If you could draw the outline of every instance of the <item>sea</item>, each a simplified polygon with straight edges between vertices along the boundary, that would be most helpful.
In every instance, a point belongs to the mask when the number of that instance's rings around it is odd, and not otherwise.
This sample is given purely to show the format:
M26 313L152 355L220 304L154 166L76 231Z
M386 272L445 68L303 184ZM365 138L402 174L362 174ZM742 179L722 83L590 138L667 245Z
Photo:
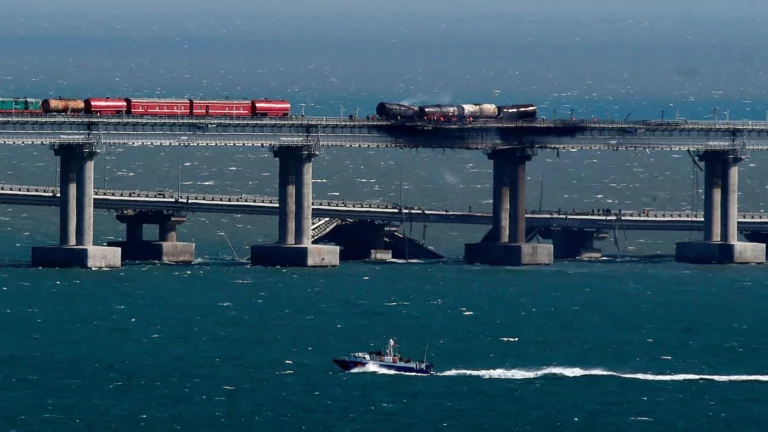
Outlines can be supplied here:
M596 246L603 250L602 259L561 261L545 267L506 268L462 264L463 245L480 240L489 227L429 224L404 225L400 229L446 257L435 261L346 262L332 269L261 268L248 265L249 246L277 240L277 218L236 215L191 214L179 230L179 240L197 244L193 264L131 263L114 270L46 269L30 268L30 248L58 241L58 209L0 205L0 431L360 431L723 430L762 431L768 430L768 325L765 320L768 298L765 265L699 266L674 263L675 242L700 238L701 233L614 232ZM0 96L282 97L304 106L310 116L371 115L378 101L535 103L546 118L653 119L665 118L767 120L765 54L754 42L765 38L759 17L712 25L700 16L686 25L648 18L567 20L498 16L486 19L505 29L480 49L446 37L466 22L439 13L433 21L410 15L385 32L374 19L381 11L359 5L368 18L343 27L324 26L314 37L279 33L279 27L310 9L275 7L266 18L280 37L261 44L247 42L256 33L245 8L235 25L222 9L191 19L192 2L173 19L118 14L128 4L100 5L77 19L50 6L44 30L22 20L29 12L11 7L12 22L0 30L0 54L11 59L0 67ZM542 151L528 164L527 209L702 210L703 175L686 152ZM313 187L315 199L374 200L433 209L491 211L491 163L483 153L453 150L327 149L315 159ZM277 196L277 162L266 149L138 147L108 147L96 160L96 184L99 188ZM46 146L0 146L0 184L55 185L57 160ZM393 337L406 357L435 363L432 376L415 376L371 368L343 373L330 360L353 352L379 350ZM755 152L740 165L739 211L764 212L767 156ZM98 211L95 217L95 243L124 239L125 229L110 212ZM119 37L124 20L149 23L127 37ZM514 38L506 25L525 30L525 38ZM439 26L431 36L417 27ZM146 227L145 239L158 235Z

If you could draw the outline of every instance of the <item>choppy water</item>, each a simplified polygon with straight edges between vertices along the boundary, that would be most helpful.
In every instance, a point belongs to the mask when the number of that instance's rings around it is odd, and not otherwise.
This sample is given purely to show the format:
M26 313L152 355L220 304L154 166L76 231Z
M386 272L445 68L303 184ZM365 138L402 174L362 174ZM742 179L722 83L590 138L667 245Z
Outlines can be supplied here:
M212 262L189 266L132 266L112 271L60 271L5 267L0 269L0 340L5 348L0 357L0 424L7 430L302 430L377 430L381 428L432 430L595 430L726 430L737 424L740 430L765 430L768 388L765 306L768 300L763 267L701 267L644 261L601 263L568 263L549 268L502 269L449 264L397 265L346 264L343 268L323 270L262 269ZM399 337L404 354L420 359L427 341L437 373L431 376L411 376L371 370L360 373L340 373L330 359L352 351L377 349L391 336Z
M671 263L674 241L697 236L685 233L620 233L597 246L621 258L519 269L466 266L453 261L415 265L345 263L338 269L291 270L254 268L234 261L224 233L241 259L252 245L276 240L275 218L193 214L179 230L179 239L197 242L198 263L190 266L132 265L113 271L27 269L31 246L52 243L58 238L55 209L2 207L0 217L0 431L190 430L194 431L395 430L766 430L768 329L764 319L768 298L763 266L696 267ZM400 7L360 4L331 8L323 5L216 7L94 3L87 14L78 7L19 3L3 9L11 18L1 30L5 67L0 73L0 96L63 97L113 96L286 98L312 115L371 113L378 101L537 103L543 116L612 119L672 118L711 119L719 106L721 118L765 120L765 50L755 49L764 34L762 11L753 7L747 20L729 6L716 13L699 6L648 14L647 5L596 7L574 4L498 12L501 3L455 9L413 3ZM702 180L686 154L633 152L541 152L528 166L528 208L700 209ZM460 152L327 149L315 161L315 198L399 201L401 177L405 204L427 208L490 211L491 164L480 152ZM277 162L263 149L112 148L96 160L97 186L121 189L165 189L212 193L277 195ZM409 376L381 371L339 372L330 359L354 351L377 348L394 335L407 355L419 359L428 340L436 375ZM56 163L48 147L0 147L0 183L53 185ZM487 227L417 226L406 230L447 256L458 259L465 243L479 240ZM740 210L763 211L765 157L755 153L740 170ZM96 214L96 243L123 238L123 229L109 213Z

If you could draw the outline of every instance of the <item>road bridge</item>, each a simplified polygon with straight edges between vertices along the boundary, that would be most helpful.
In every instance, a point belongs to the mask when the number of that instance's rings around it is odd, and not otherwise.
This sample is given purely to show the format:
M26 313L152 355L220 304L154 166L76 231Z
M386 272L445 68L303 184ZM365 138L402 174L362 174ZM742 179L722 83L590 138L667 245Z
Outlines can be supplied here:
M126 241L111 244L123 248L123 260L159 260L189 262L195 257L193 244L177 242L176 227L185 221L188 214L197 213L259 215L279 215L279 198L250 195L229 195L184 193L180 194L168 191L111 190L94 189L94 208L117 212L118 221L126 224ZM537 236L551 241L554 245L554 257L560 259L598 256L600 251L594 248L594 241L606 238L608 232L623 231L705 231L705 221L703 212L642 210L598 213L581 211L564 212L548 211L527 212L526 217L526 242ZM493 226L493 215L489 213L438 210L415 207L402 207L391 203L336 200L313 200L312 205L311 242L328 235L338 226L354 221L365 221L393 224L405 222L436 224L467 224ZM12 185L0 185L0 205L59 207L61 203L60 188L44 186ZM738 213L738 228L749 240L764 243L768 240L768 213ZM158 245L135 246L143 241L143 225L158 225L158 242L167 245L175 242L173 252L163 252ZM491 228L484 241L488 242L498 234Z
M94 189L94 208L128 214L139 212L155 211L182 216L195 213L278 216L279 198L254 195L231 195L188 193L177 194L173 191L154 191ZM704 231L704 212L648 210L616 212L597 214L587 211L558 212L554 211L532 211L526 213L526 226L529 230L542 229L579 229L595 231L611 231L615 229L630 231ZM417 207L402 207L393 203L338 200L312 200L312 206L314 218L371 221L397 223L405 221L414 223L492 225L492 213L428 209ZM60 189L56 187L0 184L0 205L11 205L53 207L60 207ZM744 212L738 214L738 228L740 232L768 232L768 213Z

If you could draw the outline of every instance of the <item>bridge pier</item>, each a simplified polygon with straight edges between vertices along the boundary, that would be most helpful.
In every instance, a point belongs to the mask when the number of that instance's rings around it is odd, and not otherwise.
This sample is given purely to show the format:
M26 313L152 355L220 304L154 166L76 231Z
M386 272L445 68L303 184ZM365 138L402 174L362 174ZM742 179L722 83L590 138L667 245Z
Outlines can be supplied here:
M491 232L494 233L491 241L465 245L465 262L469 264L481 264L511 266L536 265L551 265L553 261L553 245L526 243L525 206L526 164L533 156L524 149L502 149L492 151L488 156L493 162L493 226Z
M119 247L122 251L121 257L123 261L153 261L177 263L192 263L195 258L195 243L177 241L177 226L187 221L185 216L170 214L160 211L143 211L130 214L125 213L117 215L117 220L126 225L126 241L109 242L108 246ZM158 225L158 241L144 240L143 235L143 225Z
M563 260L583 258L594 259L603 257L601 249L594 247L594 242L597 236L600 239L606 238L604 234L593 230L577 229L556 229L547 234L551 238L554 251L554 259ZM547 237L547 235L542 235L542 237Z
M251 247L251 264L262 266L301 267L330 267L339 265L339 246L313 245L311 240L312 230L312 159L317 155L310 146L298 146L296 147L278 147L272 152L279 161L279 228L278 243L270 245L255 245Z
M744 159L735 151L704 151L698 157L705 165L705 195L704 240L697 242L677 242L676 247L676 261L680 262L709 264L714 263L728 264L733 263L765 263L766 244L738 242L737 233L738 183L738 164Z
M59 145L53 146L54 154L60 158L60 238L59 245L32 248L32 266L41 267L120 268L120 249L93 245L93 203L94 159L99 153L91 143Z

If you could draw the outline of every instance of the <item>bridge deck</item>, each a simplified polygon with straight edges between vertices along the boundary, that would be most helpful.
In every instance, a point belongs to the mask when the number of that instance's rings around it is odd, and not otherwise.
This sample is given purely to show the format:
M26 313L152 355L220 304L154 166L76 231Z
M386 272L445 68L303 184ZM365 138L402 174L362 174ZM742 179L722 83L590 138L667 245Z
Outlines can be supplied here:
M322 146L367 147L491 149L502 147L526 147L542 149L599 150L708 150L739 149L757 151L768 149L768 121L717 122L713 121L593 121L541 120L532 122L475 121L471 123L456 123L398 122L382 120L351 120L324 117L275 119L271 118L225 118L190 117L74 116L36 115L32 116L0 116L0 144L49 145L88 142L100 145L191 146Z
M278 198L249 195L217 195L185 193L178 195L170 191L95 190L94 206L99 209L114 211L135 211L150 210L179 213L216 213L258 215L278 215ZM528 228L542 228L557 229L574 228L605 231L618 230L703 231L703 213L671 211L622 211L621 216L615 213L608 215L595 215L587 212L563 213L551 212L529 213L526 218ZM313 205L313 217L318 218L402 222L491 225L491 215L486 213L475 213L426 209L414 207L402 208L395 204L376 202L361 202L338 200L314 200ZM0 205L59 206L58 188L44 186L0 185ZM768 231L768 213L739 213L738 223L740 231Z

